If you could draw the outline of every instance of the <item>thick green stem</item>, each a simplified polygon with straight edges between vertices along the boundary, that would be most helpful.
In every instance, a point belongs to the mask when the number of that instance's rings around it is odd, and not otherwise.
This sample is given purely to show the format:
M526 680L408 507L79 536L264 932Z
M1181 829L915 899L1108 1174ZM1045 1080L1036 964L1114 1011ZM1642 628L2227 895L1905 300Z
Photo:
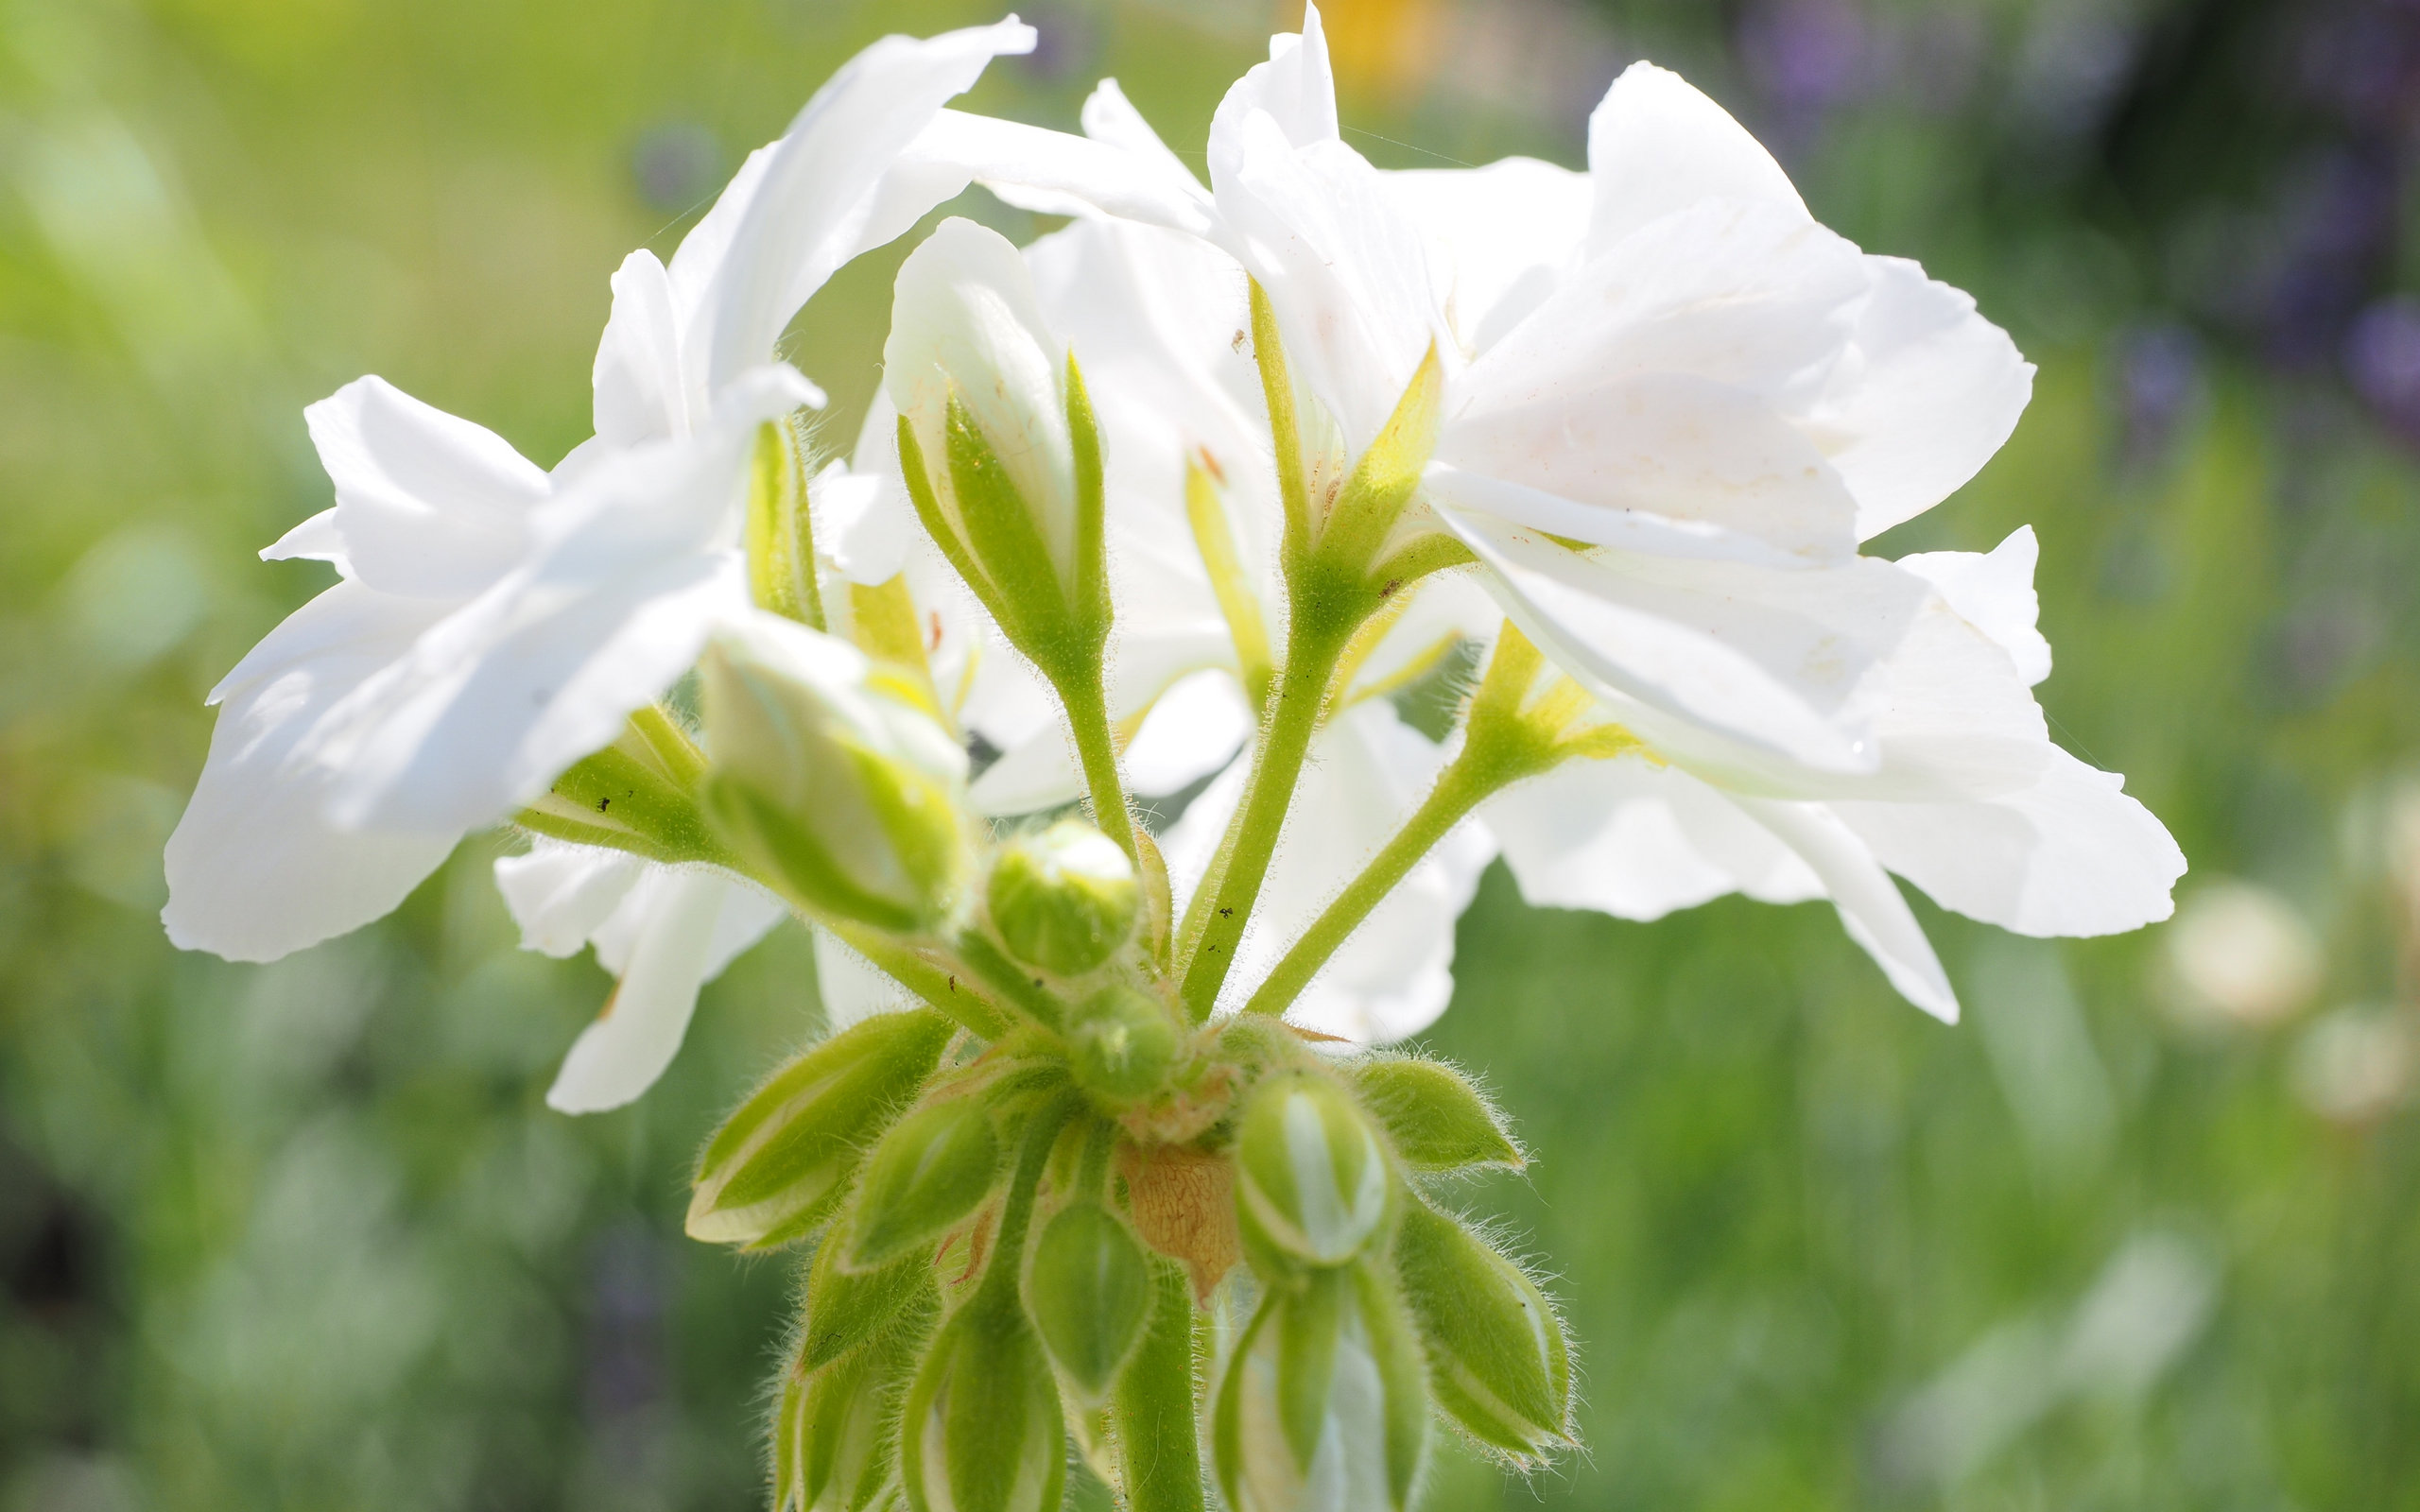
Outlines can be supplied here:
M1037 1023L1053 1030L1062 1028L1060 1005L1044 984L1010 958L978 931L970 927L951 942L950 949L978 981Z
M1506 782L1459 758L1442 773L1434 788L1408 822L1319 917L1288 952L1247 1004L1246 1012L1281 1016L1325 963L1376 906L1459 822Z
M1057 685L1077 747L1097 825L1124 850L1131 860L1140 862L1133 820L1118 767L1115 741L1106 708L1098 657L1094 658L1088 671L1071 674Z
M1019 1157L992 1253L994 1257L977 1297L988 1305L1017 1309L1022 1252L1039 1186L1061 1130L1081 1102L1076 1094L1062 1093L1037 1107L1026 1127Z
M1322 714L1336 666L1361 616L1345 615L1340 627L1317 621L1295 626L1270 700L1270 712L1256 747L1245 788L1212 873L1204 877L1188 910L1182 935L1191 943L1182 980L1182 998L1195 1022L1209 1019L1265 878Z
M828 921L827 927L850 947L927 1004L986 1041L996 1041L1009 1031L1010 1022L1000 1009L978 991L975 981L960 982L954 974L897 942L893 937L864 925Z
M1195 1312L1184 1267L1164 1259L1154 1261L1154 1310L1143 1343L1119 1378L1113 1403L1113 1428L1125 1503L1133 1512L1201 1512L1205 1505L1204 1482L1198 1440Z

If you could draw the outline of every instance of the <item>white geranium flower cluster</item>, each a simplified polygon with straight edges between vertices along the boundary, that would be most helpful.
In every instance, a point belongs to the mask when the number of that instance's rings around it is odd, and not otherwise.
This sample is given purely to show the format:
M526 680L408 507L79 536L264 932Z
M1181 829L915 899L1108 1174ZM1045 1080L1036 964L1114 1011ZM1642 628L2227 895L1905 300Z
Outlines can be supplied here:
M2047 734L2029 529L1991 552L1867 558L1859 543L1941 503L2008 439L2033 371L1966 295L1825 231L1750 134L1675 75L1639 63L1590 117L1585 173L1519 158L1471 170L1379 171L1341 140L1319 12L1310 9L1218 107L1202 184L1105 79L1071 135L947 110L993 59L1034 44L1018 21L867 48L743 167L666 266L642 249L622 264L594 373L596 437L545 472L488 432L365 377L306 412L337 501L263 554L328 560L340 576L228 674L208 765L167 853L172 938L234 959L269 960L386 914L475 829L510 824L534 837L496 876L531 949L596 952L620 983L547 1094L568 1112L626 1104L674 1057L702 985L787 913L818 926L823 1006L838 1035L773 1077L708 1146L691 1231L756 1246L823 1234L776 1433L776 1497L787 1505L1051 1506L1064 1431L1137 1507L1201 1506L1197 1417L1233 1506L1402 1506L1418 1476L1428 1403L1478 1443L1524 1464L1568 1439L1562 1334L1528 1276L1429 1200L1434 1173L1519 1157L1465 1081L1431 1062L1361 1052L1426 1027L1450 999L1453 920L1499 854L1530 901L1647 919L1734 891L1774 902L1826 898L1899 993L1951 1021L1957 997L1893 876L1955 911L2028 935L2109 934L2166 917L2184 859L2156 818ZM1021 249L968 220L943 219L901 267L880 396L852 455L819 467L802 419L822 397L777 351L788 319L842 263L905 233L970 183L1072 223ZM1217 1295L1252 1305L1211 1400L1193 1394L1189 1319ZM1390 695L1477 666L1443 744L1406 724ZM1155 838L1132 803L1192 792L1179 821ZM1316 1355L1337 1389L1288 1380Z

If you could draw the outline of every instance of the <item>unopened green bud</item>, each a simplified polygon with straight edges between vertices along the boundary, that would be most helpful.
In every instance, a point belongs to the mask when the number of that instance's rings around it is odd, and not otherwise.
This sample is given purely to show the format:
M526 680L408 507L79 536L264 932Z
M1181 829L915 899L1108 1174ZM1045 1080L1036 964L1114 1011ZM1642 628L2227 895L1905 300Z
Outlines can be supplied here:
M1405 1057L1384 1057L1355 1065L1348 1074L1361 1105L1379 1121L1403 1161L1415 1170L1445 1171L1482 1166L1521 1167L1524 1158L1492 1108L1462 1073L1439 1062Z
M1068 1032L1073 1074L1080 1087L1111 1104L1127 1104L1144 1099L1163 1088L1178 1049L1178 1032L1167 1008L1145 992L1121 983L1103 989L1076 1010Z
M1432 1389L1441 1407L1473 1438L1517 1460L1530 1461L1569 1445L1570 1371L1565 1337L1548 1301L1522 1269L1455 1220L1411 1203L1393 1240L1392 1252L1404 1297L1426 1344Z
M901 1452L907 1498L914 1512L1059 1512L1064 1472L1065 1434L1058 1394L1043 1351L1011 1296L1002 1295L1003 1306L981 1295L950 1318L936 1338L909 1390L903 1420Z
M1104 964L1132 935L1139 913L1142 893L1132 863L1125 851L1097 829L1077 819L1066 819L1003 844L993 863L987 890L992 920L1010 954L1031 967L1063 975L1079 975Z
M1389 1210L1392 1175L1375 1129L1349 1094L1329 1076L1294 1070L1270 1076L1253 1091L1242 1115L1236 1142L1238 1215L1247 1228L1293 1261L1320 1266L1340 1265L1361 1252L1378 1232Z
M1102 473L1098 431L1074 362L1046 326L1030 272L1011 243L971 221L950 217L908 256L897 276L890 330L884 351L886 393L897 410L900 460L908 492L927 531L1015 644L1055 677L1067 670L1064 658L1074 648L1097 650L1109 620L1101 530Z
M932 1293L935 1283L932 1258L912 1249L872 1270L853 1271L840 1264L842 1243L828 1239L818 1250L809 1273L799 1358L806 1369L821 1368L877 1336L912 1311L909 1305Z
M1148 1256L1129 1228L1098 1201L1080 1199L1059 1211L1045 1225L1036 1242L1026 1280L1026 1305L1041 1340L1081 1400L1098 1404L1143 1333L1152 1304L1152 1273Z
M948 1021L928 1008L876 1015L809 1050L772 1076L731 1116L711 1139L701 1158L685 1223L686 1233L701 1241L766 1247L799 1238L827 1218L842 1198L868 1135L908 1101L936 1063L953 1030Z
M775 1512L861 1512L897 1495L897 1445L903 1399L925 1328L902 1329L864 1349L816 1368L796 1365L786 1378L776 1420ZM921 1305L927 1323L933 1305L929 1291Z
M841 1264L856 1271L873 1268L938 1237L974 1211L991 1192L1000 1169L1002 1150L989 1112L977 1099L960 1097L912 1113L890 1130L873 1151L861 1180Z
M1426 1451L1428 1406L1416 1340L1399 1304L1364 1266L1318 1273L1299 1291L1270 1291L1232 1357L1218 1392L1212 1422L1214 1459L1230 1512L1304 1512L1309 1508L1398 1512L1407 1505Z
M950 910L969 864L964 753L922 705L913 683L871 662L849 644L769 614L754 614L717 636L701 662L706 731L714 759L700 796L709 822L725 844L768 881L810 912L905 934L927 932Z

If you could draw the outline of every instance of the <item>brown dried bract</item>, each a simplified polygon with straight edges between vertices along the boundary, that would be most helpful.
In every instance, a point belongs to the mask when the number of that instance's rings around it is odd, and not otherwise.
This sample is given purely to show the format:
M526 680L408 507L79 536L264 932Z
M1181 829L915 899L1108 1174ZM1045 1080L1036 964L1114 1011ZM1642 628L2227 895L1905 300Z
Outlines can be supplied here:
M1212 1292L1239 1258L1239 1240L1234 1206L1232 1166L1223 1157L1170 1145L1141 1147L1127 1145L1121 1149L1120 1169L1127 1181L1130 1205L1138 1230L1148 1245L1185 1264L1198 1300L1206 1303Z

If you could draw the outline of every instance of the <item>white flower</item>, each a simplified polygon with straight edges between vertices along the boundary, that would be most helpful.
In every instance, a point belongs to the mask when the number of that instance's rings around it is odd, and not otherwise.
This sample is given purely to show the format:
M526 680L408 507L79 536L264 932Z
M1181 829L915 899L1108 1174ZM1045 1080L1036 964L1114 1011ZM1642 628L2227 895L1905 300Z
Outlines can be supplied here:
M842 260L900 232L964 183L926 165L893 171L901 151L995 54L1029 49L1032 31L1011 21L932 39L884 38L821 90L780 142L755 154L665 270L644 252L624 266L596 371L597 434L549 478L489 433L420 404L371 378L312 409L313 435L338 490L338 507L306 523L268 553L332 560L345 578L270 634L213 694L227 706L189 813L169 844L167 929L180 945L265 960L356 927L392 908L472 829L505 819L686 671L715 622L746 604L737 514L756 424L817 398L814 387L771 354L787 318Z
M1644 703L1818 768L1871 770L1874 705L1851 696L1914 622L1927 594L1910 577L1857 558L1858 541L1929 507L1973 473L2008 435L2030 392L2031 369L1966 299L1900 260L1868 257L1813 222L1772 158L1714 104L1665 71L1640 64L1617 81L1592 119L1588 175L1515 160L1476 172L1381 174L1340 139L1323 39L1315 7L1222 101L1211 134L1207 198L1172 158L1139 145L1110 101L1087 110L1088 143L944 115L918 151L956 146L983 180L1019 202L1143 218L1202 234L1232 253L1268 293L1307 404L1304 430L1313 477L1338 478L1380 428L1432 348L1443 370L1443 423L1412 528L1449 529L1481 558L1500 593L1550 655Z
M1651 754L1571 763L1495 798L1479 812L1529 902L1650 919L1735 890L1769 902L1830 897L1851 934L1910 1001L1947 1021L1957 1018L1956 994L1890 873L1907 878L1946 908L2025 936L2088 936L2123 932L2167 917L2186 860L2157 819L2122 790L2122 778L2086 765L2054 745L2028 686L2048 674L2048 651L2035 628L2031 577L2036 549L2029 527L1989 554L1930 553L1896 564L1938 590L1882 667L1894 693L1873 725L1878 765L1871 774L1834 774L1774 762L1754 749L1707 734L1651 744ZM1600 714L1637 729L1639 708L1608 696Z

